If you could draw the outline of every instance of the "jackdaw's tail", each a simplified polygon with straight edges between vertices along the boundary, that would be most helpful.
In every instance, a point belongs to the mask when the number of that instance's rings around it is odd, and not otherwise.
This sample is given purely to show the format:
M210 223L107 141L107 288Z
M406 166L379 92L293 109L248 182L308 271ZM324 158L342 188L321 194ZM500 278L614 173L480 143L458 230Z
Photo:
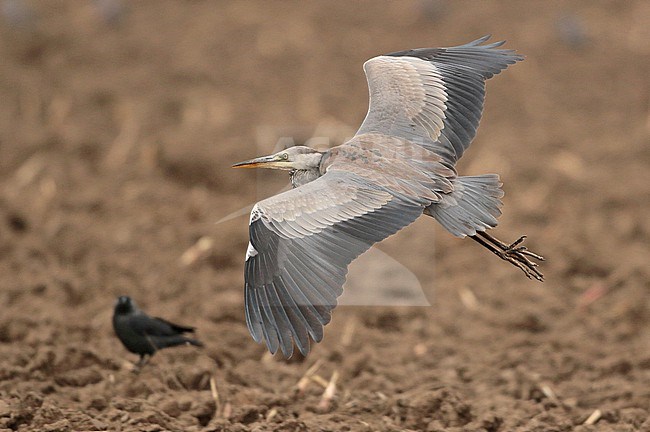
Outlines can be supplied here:
M177 335L173 336L166 336L150 337L153 344L159 349L176 346L183 345L193 345L199 347L204 347L203 343L195 339L190 338L182 335Z

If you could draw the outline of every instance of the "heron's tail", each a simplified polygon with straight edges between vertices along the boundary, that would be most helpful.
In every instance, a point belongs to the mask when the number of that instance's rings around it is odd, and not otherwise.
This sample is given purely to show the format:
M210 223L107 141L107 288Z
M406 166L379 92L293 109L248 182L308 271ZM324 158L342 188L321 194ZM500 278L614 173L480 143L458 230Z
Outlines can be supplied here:
M446 229L455 236L460 237L475 235L477 231L484 231L497 225L497 219L501 214L500 208L502 204L501 199L504 194L498 174L485 174L487 175L458 177L454 182L454 191L450 194L444 196L440 202L432 204L425 209L425 213L433 217Z

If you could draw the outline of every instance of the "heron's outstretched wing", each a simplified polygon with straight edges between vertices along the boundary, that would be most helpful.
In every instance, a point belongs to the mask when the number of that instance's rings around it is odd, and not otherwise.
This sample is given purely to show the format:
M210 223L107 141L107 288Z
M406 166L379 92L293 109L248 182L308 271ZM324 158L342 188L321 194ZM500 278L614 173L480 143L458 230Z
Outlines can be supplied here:
M286 357L293 353L293 340L302 354L309 353L309 337L318 342L323 338L323 326L329 322L331 312L340 296L350 262L373 245L413 222L422 212L428 201L392 193L387 188L372 183L352 172L333 170L313 182L259 202L252 210L250 222L250 237L245 266L245 304L247 325L254 339L260 343L263 339L273 354L280 348Z
M482 45L490 36L486 36L462 46L447 48L427 48L397 52L369 59L364 65L370 93L369 111L357 134L374 133L402 137L433 151L453 165L469 146L476 133L482 111L485 93L485 81L517 61L523 60L522 56L514 54L512 50L498 49L505 41Z

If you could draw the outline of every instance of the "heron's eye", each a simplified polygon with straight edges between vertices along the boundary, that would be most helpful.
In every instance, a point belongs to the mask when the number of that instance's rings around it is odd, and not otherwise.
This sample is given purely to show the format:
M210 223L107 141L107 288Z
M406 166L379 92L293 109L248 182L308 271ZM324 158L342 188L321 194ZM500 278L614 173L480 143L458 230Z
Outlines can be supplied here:
M282 160L288 160L289 158L289 157L288 153L282 153L280 157L281 157Z

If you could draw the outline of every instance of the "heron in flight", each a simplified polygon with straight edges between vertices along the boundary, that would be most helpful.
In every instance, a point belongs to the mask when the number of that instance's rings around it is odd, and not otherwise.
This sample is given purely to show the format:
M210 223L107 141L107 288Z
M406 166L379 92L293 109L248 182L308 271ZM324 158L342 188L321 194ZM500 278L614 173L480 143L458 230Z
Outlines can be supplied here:
M286 357L291 357L295 345L304 356L310 351L310 339L320 343L345 281L348 264L373 245L412 223L422 214L432 217L454 236L471 238L502 259L521 269L527 277L543 281L535 261L544 259L522 245L525 235L508 245L485 232L497 225L503 193L498 175L459 176L454 167L475 136L483 108L486 80L523 58L512 50L498 49L504 42L484 44L490 36L486 36L458 47L413 49L374 57L364 64L370 96L368 113L355 136L343 144L323 152L303 146L295 146L271 155L237 163L234 167L269 168L289 171L293 189L258 202L252 209L249 224L250 239L245 258L245 306L247 327L256 342L264 341L273 355L280 348Z

